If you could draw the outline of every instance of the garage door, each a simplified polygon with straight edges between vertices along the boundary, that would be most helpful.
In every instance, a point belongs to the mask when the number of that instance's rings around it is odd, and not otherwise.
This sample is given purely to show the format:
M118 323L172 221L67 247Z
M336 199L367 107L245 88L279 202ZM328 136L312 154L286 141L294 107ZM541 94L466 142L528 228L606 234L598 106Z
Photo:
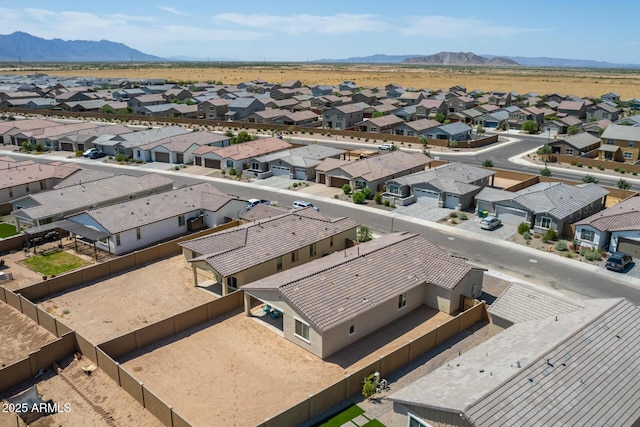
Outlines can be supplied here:
M73 148L73 144L71 143L61 143L60 145L60 149L63 151L74 151Z
M620 237L618 241L618 246L617 250L620 252L626 253L630 255L635 259L640 259L640 241L637 241L621 237Z
M350 181L348 179L344 178L335 177L331 177L330 183L331 183L330 187L338 188L342 188L345 184L349 184Z
M527 217L527 213L524 211L512 208L500 206L496 206L496 215L503 223L513 225L518 225L523 222L526 222Z
M214 159L209 159L205 158L204 161L204 166L208 168L220 169L221 164L220 160Z
M423 189L418 188L414 188L414 195L419 202L425 203L431 206L438 206L439 202L439 197L440 197L439 193L434 191Z
M458 209L457 208L460 202L460 196L458 195L447 194L445 200L444 208L454 209Z
M305 180L307 179L306 174L306 169L302 168L296 168L295 175L295 179L300 180Z
M289 176L290 174L290 168L281 166L271 166L272 175L277 176Z
M170 160L169 153L157 152L155 154L155 161L169 163Z

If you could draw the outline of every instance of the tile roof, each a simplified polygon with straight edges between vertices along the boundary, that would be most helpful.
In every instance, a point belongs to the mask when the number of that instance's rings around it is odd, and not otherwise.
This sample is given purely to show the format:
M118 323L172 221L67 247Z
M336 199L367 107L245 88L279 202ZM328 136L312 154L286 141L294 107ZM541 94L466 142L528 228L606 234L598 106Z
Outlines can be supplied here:
M117 175L84 183L53 190L41 192L22 197L34 200L38 205L19 210L33 219L41 219L68 212L87 209L97 204L103 204L115 199L118 199L127 195L147 191L156 191L173 183L170 179L158 174L152 173L137 177L126 175Z
M412 121L406 122L405 125L410 128L417 132L420 132L425 130L439 127L442 124L434 120L426 119L420 119Z
M254 159L262 163L270 162L277 160L281 160L287 164L296 167L308 167L320 164L324 159L335 156L339 156L347 152L341 149L317 144L312 144L296 148L276 152L256 157Z
M265 220L288 213L289 211L288 209L281 207L266 205L262 204L258 204L249 210L240 214L239 218L243 220L252 221L258 221Z
M86 129L97 127L97 125L92 123L83 122L83 123L64 124L60 126L48 126L44 128L40 128L29 130L19 132L19 135L23 135L26 137L32 137L36 139L49 138L56 136L63 135L75 132Z
M558 106L558 110L564 110L577 111L583 108L585 104L584 101L571 101L563 100Z
M476 185L471 185L471 183L496 174L491 170L463 164L458 162L454 162L401 177L390 180L401 185L411 186L419 184L427 183L441 191L449 192L457 194L465 194L480 187Z
M388 115L379 117L367 119L357 124L357 125L361 125L366 122L373 124L379 127L384 127L396 125L403 123L404 121L403 119L394 115Z
M204 237L180 243L184 247L202 255L193 259L204 261L224 277L232 275L291 252L308 246L312 243L320 241L329 237L357 227L357 223L349 218L330 219L310 207L253 223L248 223L232 229L223 231Z
M585 132L565 137L560 141L563 141L577 149L581 149L600 143L601 139L590 134ZM554 141L551 145L558 142Z
M553 425L632 426L640 416L640 407L637 403L640 385L633 374L640 369L640 360L635 356L640 350L640 340L634 339L640 327L640 310L628 301L620 299L589 300L584 309L554 317L518 323L391 395L389 399L395 402L461 414L471 426L530 426Z
M460 122L453 122L455 123L450 123L439 127L440 130L450 135L456 135L462 133L471 131L471 127L470 127L464 123Z
M53 189L58 189L102 179L108 178L114 176L116 173L95 170L91 169L81 169L66 178L53 187Z
M431 160L430 158L421 153L408 153L399 150L359 160L339 167L344 173L353 178L361 178L370 182L388 177L390 177L408 170L414 168L428 164ZM328 160L336 160L334 159L325 159Z
M269 137L269 138L254 140L222 147L201 146L193 153L199 155L212 153L221 159L225 159L229 158L235 160L249 159L255 157L268 153L287 149L293 147L290 143L275 137Z
M110 205L87 211L89 215L107 231L114 234L171 218L200 209L204 209L215 212L237 197L225 194L209 183L201 183L192 186L180 188L142 197L117 204ZM68 219L73 220L73 216Z
M451 256L445 251L418 234L396 233L386 235L363 244L321 258L244 286L245 292L264 290L277 290L320 331L326 331L343 322L371 309L417 286L428 283L451 290L473 269L463 259Z
M147 144L142 145L138 148L145 150L151 149L162 145L170 151L176 151L181 152L193 145L208 145L218 142L230 140L230 137L210 132L203 131L205 132L192 132L175 135L160 139Z
M8 162L0 177L0 189L7 188L53 178L63 179L82 169L78 166L73 164L49 163L38 163L12 162Z
M351 163L350 161L346 160L331 158L326 158L316 167L316 171L321 172L327 172L347 165Z
M605 129L601 136L603 141L607 139L613 139L633 141L640 141L640 128L638 127L612 124Z
M640 196L632 196L604 210L579 221L575 223L576 226L581 225L589 225L600 231L609 231L640 230Z
M518 283L511 283L487 310L491 315L500 317L513 323L532 320L542 319L548 317L569 313L584 308L585 301L582 302L568 298L567 296L538 288Z

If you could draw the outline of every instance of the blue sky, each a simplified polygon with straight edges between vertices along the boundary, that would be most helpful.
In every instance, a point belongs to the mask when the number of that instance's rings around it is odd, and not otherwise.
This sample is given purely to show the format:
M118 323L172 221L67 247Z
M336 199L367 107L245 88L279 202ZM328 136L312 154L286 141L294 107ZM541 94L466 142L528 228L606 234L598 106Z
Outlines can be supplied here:
M69 40L109 40L123 43L143 52L163 57L227 58L256 61L300 61L378 54L412 54L427 55L443 51L458 51L511 56L541 56L640 64L640 34L637 30L637 18L640 14L640 1L608 2L588 0L538 0L533 2L460 0L453 2L418 0L393 1L361 0L342 1L220 0L171 2L160 0L64 1L25 1L0 4L3 34L23 31L39 37Z

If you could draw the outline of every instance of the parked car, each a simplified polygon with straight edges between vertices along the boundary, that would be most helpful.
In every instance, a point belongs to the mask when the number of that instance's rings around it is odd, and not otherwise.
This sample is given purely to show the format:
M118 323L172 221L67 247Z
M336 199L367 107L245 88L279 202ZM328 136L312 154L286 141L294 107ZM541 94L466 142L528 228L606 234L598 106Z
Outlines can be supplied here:
M295 209L302 208L306 208L310 207L316 210L317 211L319 211L319 208L315 206L311 203L307 201L301 200L297 200L293 202L293 208L297 208Z
M609 270L620 272L625 270L625 268L633 262L632 257L628 254L620 252L613 252L607 260L605 264L606 268Z
M97 148L93 147L95 148L90 148L84 151L82 155L84 157L89 157L90 154L94 152L98 151Z
M379 146L378 145L378 150L392 150L393 144L383 144Z
M95 159L105 157L106 155L103 151L97 150L90 153L89 152L88 158L91 159Z
M249 199L247 202L246 206L246 210L248 210L255 206L259 204L267 205L268 206L271 204L270 201L261 199Z
M488 230L492 230L498 227L502 224L500 219L494 216L487 216L480 221L480 228L483 229Z

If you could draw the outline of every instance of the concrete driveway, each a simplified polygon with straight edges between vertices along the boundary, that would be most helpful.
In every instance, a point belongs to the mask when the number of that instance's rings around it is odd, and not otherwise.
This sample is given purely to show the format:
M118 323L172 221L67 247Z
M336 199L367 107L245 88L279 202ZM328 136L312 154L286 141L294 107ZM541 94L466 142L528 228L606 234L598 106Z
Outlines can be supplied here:
M460 221L456 228L469 231L470 232L475 233L481 236L491 237L503 240L505 240L513 235L517 233L517 226L507 224L503 224L499 227L493 230L484 230L480 228L480 224L481 218L477 217L473 217L466 221Z

